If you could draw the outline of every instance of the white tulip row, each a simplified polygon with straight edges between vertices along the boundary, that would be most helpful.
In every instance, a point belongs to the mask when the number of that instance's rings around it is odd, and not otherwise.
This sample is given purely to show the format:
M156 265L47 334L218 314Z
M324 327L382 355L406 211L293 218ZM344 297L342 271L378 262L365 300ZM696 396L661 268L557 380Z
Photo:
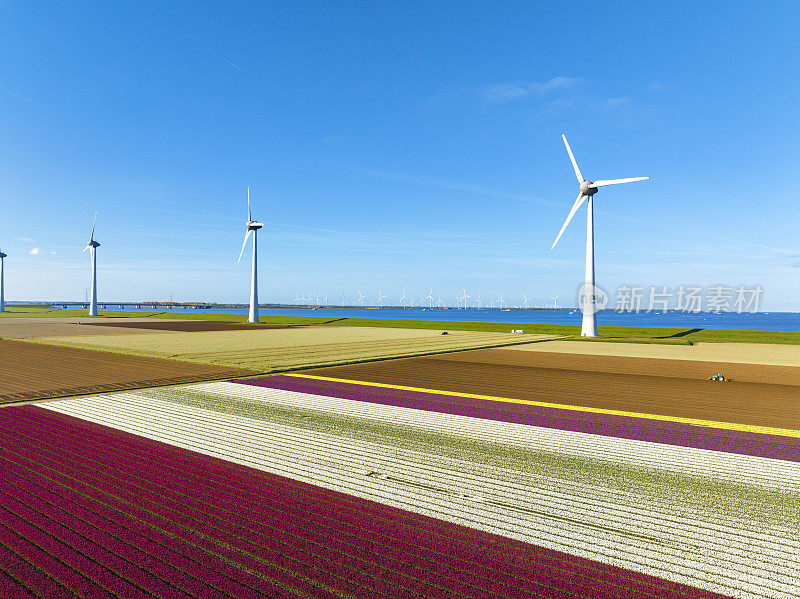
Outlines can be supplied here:
M739 517L729 510L724 516L714 512L703 513L701 520L705 527L717 527L718 532L733 526L739 531L746 532L754 548L767 555L773 555L773 545L778 559L783 560L787 549L794 551L800 550L794 529L787 529L775 523L769 523L767 532L762 521L770 518L766 515L763 520L755 523L746 516ZM654 483L628 480L628 486L634 487L633 493L603 486L584 484L576 484L564 478L525 472L526 484L542 492L546 489L566 489L569 496L581 498L576 510L584 506L591 509L594 505L590 498L600 492L606 500L612 498L633 508L637 504L642 508L637 515L646 519L651 512L652 492L635 495L635 488L647 484L650 492ZM663 520L672 515L681 516L687 512L686 495L667 483L661 483L662 495L659 499L660 511L659 519ZM364 403L317 396L310 396L327 402L324 408L326 415L343 415L350 419L356 418L350 409L359 409ZM446 422L448 415L403 408L391 408L369 405L371 413L381 414L384 410L412 412L424 418L425 427L434 427L434 421L441 417L446 421L436 431L449 433L453 430ZM303 394L245 386L245 390L252 389L258 394L267 394L274 402L285 406L298 407L298 400L310 397ZM477 473L480 465L473 462L461 461L458 468L465 473ZM143 392L151 397L169 399L171 394L154 390ZM705 509L700 503L694 501L690 507L694 516ZM511 470L508 475L512 481L524 475L518 470ZM407 429L407 423L397 418L390 418L393 424L400 422ZM504 470L495 468L491 473L494 478ZM240 390L242 385L229 385L232 390ZM364 414L360 414L358 420L367 424ZM199 386L193 386L191 390L200 391ZM664 445L657 445L656 450L663 449ZM789 538L789 542L783 542L782 537ZM668 500L670 496L674 497L673 501ZM468 440L474 440L474 434Z
M649 505L649 511L607 499L605 494L587 501L585 488L581 494L544 492L526 480L514 482L522 473L470 464L473 473L465 474L467 464L438 456L351 439L156 400L133 393L56 402L46 407L169 443L388 504L657 575L729 594L744 593L751 596L790 596L800 594L793 572L797 571L797 545L786 547L762 539L754 543L749 533L672 516L663 519L659 506ZM532 515L502 505L535 511ZM476 468L485 470L483 477L473 474ZM644 541L638 535L656 538L655 542ZM374 471L384 478L364 475Z
M191 389L251 400L316 410L323 410L465 437L529 449L550 451L642 467L649 467L698 476L711 476L717 479L800 492L800 463L717 451L713 451L519 424L377 404L226 382L187 385L187 389Z

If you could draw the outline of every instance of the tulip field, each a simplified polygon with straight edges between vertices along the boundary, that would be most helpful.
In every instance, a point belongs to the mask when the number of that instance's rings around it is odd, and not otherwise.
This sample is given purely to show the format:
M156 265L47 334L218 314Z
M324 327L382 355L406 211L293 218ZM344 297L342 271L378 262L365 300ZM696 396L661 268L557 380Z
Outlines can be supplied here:
M284 470L284 455L269 457L272 447L238 441L238 464L92 422L127 417L130 429L161 422L153 437L172 437L189 412L175 410L171 417L166 402L143 410L144 421L122 407L131 399L109 396L47 404L47 408L28 406L0 409L3 422L0 527L0 587L3 597L434 597L648 597L703 598L717 595L660 578L490 533L491 519L483 518L484 526L475 528L424 515L422 507L411 511L337 491L327 464L307 478L327 478L328 485L316 485L272 473L264 466L273 459ZM218 432L237 440L242 422L231 421L230 428ZM95 414L89 421L64 414L72 411ZM392 496L369 483L367 494ZM261 460L261 469L240 465ZM197 436L200 442L210 434L206 430Z
M0 410L4 422L1 534L7 596L68 596L71 591L83 596L244 597L790 597L799 595L800 462L625 438L232 382L220 382L92 396Z

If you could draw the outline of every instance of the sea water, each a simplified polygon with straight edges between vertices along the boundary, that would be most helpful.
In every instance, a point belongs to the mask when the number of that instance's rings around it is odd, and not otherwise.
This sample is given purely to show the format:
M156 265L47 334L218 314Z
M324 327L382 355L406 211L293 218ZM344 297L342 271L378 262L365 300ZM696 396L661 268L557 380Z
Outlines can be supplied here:
M258 311L263 316L311 317L335 319L344 318L361 318L378 319L531 324L580 325L582 315L578 309L462 309L450 308L446 309L351 307L282 307L278 308L262 308ZM691 313L673 311L661 312L619 312L607 310L597 313L597 325L602 326L661 327L693 329L728 329L749 330L800 331L800 313L776 312L741 313L731 312L713 313L709 312ZM183 306L171 308L160 307L156 310L143 304L141 308L126 306L124 310L131 312L172 312L206 314L248 314L248 308L216 308L200 309ZM119 310L118 306L113 304L100 304L107 306L106 311ZM83 309L83 304L67 304L69 309Z

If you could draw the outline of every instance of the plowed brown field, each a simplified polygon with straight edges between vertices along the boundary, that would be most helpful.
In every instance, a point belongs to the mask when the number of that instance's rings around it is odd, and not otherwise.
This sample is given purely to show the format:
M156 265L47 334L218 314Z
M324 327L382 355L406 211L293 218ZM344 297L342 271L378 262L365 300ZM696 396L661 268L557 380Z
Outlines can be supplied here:
M597 408L800 430L800 368L740 364L726 365L688 361L627 358L490 349L460 353L309 370L304 373L346 379ZM720 371L735 380L727 383L706 381L705 377Z
M280 325L251 325L228 323L223 321L179 320L164 320L144 322L140 320L129 322L120 320L115 322L93 321L93 325L97 326L122 328L127 330L119 332L127 332L131 329L138 329L191 332L207 331L252 330L294 328Z
M81 394L97 393L117 390L236 377L254 373L250 370L194 364L144 357L129 356L88 350L43 345L0 339L0 403Z

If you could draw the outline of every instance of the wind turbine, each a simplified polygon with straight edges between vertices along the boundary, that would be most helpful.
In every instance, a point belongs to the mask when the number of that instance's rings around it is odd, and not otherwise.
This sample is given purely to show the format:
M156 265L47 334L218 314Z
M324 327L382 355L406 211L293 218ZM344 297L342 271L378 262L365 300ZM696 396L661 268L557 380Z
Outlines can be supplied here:
M326 309L328 306L328 295L326 290L324 300Z
M295 301L299 306L300 300L300 296L299 291L296 295Z
M479 308L482 308L482 301L480 295L480 293L477 297L476 302Z
M466 293L465 288L462 287L462 297L456 297L457 303L457 304L463 301L464 305L464 309L466 309L467 305L467 301L466 301L469 297Z
M526 295L524 294L523 293L523 297L524 299L523 304L522 304L525 309L528 309L528 299Z
M96 249L101 244L93 239L93 235L96 223L97 212L95 214L90 234L90 238L86 246L83 251L90 250L90 254L92 266L91 285L91 295L89 309L89 316L98 316L97 299L97 282L96 259Z
M597 328L595 315L596 309L595 286L594 251L593 202L593 195L602 187L623 183L640 181L649 179L649 177L639 177L607 180L587 181L583 177L564 134L561 135L579 183L580 192L551 248L554 249L569 223L582 204L588 197L586 259L585 280L583 290L583 314L581 336L597 337Z
M432 310L433 306L433 304L432 289L430 289L429 296L425 296L427 297L423 298L429 300L429 306Z
M443 299L442 301L440 294L437 294L438 300L437 298L436 305L438 307L444 307L445 303Z
M407 299L404 289L402 291L402 296L400 300L400 302L401 308L405 308L405 303L404 303Z
M363 297L364 297L361 291L360 290L358 291L359 297L359 304L362 308L363 306Z
M503 304L504 306L505 302L503 299L502 292L500 292L498 302L499 305L501 310L503 309Z
M251 233L253 234L253 245L252 254L251 277L250 305L248 321L256 323L259 322L257 285L257 230L263 227L263 223L260 223L253 220L251 214L250 196L249 185L247 189L248 211L248 219L246 223L246 232L243 243L238 262L240 262L248 239Z
M378 299L379 307L383 308L382 307L382 298L383 300L386 296L383 295L380 289L379 290L378 295Z
M561 296L557 296L549 298L552 299L554 303L553 306L553 308L557 310L557 299Z
M8 256L0 250L0 312L5 311L4 290L4 258Z

